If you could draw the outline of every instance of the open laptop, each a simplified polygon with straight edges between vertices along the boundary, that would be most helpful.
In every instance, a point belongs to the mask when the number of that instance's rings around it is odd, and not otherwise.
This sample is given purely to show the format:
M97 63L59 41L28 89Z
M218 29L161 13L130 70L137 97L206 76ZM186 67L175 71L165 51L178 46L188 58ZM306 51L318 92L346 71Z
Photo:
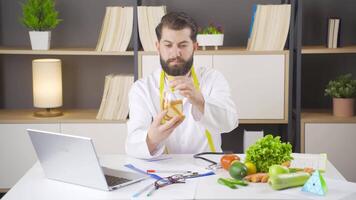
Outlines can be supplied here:
M130 172L111 169L100 166L100 165L92 140L89 138L37 130L27 129L29 135L45 174L47 178L60 181L108 191L138 182L148 178L147 175Z

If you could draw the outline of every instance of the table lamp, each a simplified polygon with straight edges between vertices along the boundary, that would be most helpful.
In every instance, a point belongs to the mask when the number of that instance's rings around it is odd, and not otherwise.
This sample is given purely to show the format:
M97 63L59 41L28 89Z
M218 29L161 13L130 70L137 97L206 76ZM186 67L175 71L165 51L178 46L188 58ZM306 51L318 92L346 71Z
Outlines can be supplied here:
M34 116L39 117L51 117L60 116L64 114L60 111L52 108L57 108L62 106L62 83L61 60L59 59L36 59L32 61L33 88L33 93L34 107L39 108L43 108L44 110L35 111Z

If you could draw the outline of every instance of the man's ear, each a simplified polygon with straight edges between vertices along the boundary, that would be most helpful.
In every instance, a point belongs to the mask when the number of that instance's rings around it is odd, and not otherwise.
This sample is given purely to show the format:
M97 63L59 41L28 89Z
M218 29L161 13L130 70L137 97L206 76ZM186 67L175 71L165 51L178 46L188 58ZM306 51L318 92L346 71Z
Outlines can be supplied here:
M198 50L198 42L193 42L193 46L195 51Z
M155 43L157 51L159 52L160 48L160 46L159 41L156 41Z

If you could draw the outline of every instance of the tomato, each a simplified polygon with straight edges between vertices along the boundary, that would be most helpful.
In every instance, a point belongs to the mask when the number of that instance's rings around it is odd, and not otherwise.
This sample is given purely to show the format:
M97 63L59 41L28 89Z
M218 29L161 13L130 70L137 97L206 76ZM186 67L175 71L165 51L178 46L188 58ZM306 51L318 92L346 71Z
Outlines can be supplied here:
M239 162L240 158L237 155L233 154L225 154L227 155L223 155L220 160L221 165L224 169L228 170L230 166L233 161L238 160Z

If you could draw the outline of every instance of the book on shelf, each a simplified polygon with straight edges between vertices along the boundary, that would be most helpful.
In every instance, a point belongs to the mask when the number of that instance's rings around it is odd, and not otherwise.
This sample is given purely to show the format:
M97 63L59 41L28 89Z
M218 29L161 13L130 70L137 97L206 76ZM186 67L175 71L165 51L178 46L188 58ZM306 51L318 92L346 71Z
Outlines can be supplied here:
M247 50L254 51L282 50L284 49L285 44L287 40L290 25L291 9L291 4L282 4L280 5L254 5L253 7L252 16L249 34L247 45Z
M128 94L131 87L134 81L133 76L127 75L118 75L110 74L105 77L104 89L102 99L99 110L97 114L96 119L101 120L126 120L129 112L128 103Z
M340 19L338 18L332 18L328 19L328 28L327 43L327 47L330 48L336 48L340 46Z
M133 27L133 7L106 7L106 10L99 37L97 42L96 51L110 52L117 51L121 52L126 51L130 41L132 33Z
M139 6L138 9L138 28L140 40L144 51L156 51L156 48L155 43L158 41L155 30L156 26L160 23L161 19L166 13L166 6Z

